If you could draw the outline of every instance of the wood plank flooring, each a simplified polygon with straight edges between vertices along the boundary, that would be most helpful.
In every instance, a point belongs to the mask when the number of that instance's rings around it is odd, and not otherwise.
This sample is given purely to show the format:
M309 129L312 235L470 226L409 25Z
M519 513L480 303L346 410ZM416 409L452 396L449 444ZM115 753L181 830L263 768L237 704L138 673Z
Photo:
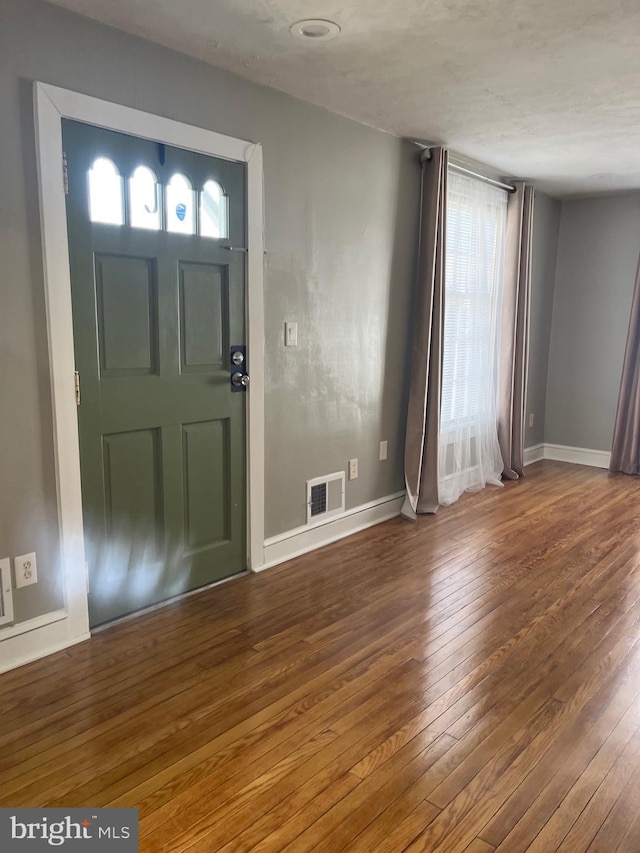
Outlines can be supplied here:
M0 677L0 806L138 806L142 852L313 853L428 851L432 853L638 853L640 849L640 479L589 468L544 461L528 468L524 480L464 497L454 505L413 524L398 518L259 575L247 576L96 634L90 641Z

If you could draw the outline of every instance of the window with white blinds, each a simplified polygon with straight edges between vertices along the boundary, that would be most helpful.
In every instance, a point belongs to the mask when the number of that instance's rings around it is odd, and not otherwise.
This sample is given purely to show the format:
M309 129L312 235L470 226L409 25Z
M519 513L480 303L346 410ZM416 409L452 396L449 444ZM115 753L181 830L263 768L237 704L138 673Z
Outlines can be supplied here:
M499 318L506 223L507 192L487 183L451 170L448 176L448 203L446 229L445 302L443 341L443 376L440 432L444 433L495 419L497 364L500 325Z

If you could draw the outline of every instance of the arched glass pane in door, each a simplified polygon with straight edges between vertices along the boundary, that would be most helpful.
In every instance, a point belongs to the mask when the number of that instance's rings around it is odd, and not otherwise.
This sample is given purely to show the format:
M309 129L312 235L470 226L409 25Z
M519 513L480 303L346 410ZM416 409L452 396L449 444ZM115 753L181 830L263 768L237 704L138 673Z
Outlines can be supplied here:
M166 227L169 232L188 234L195 234L195 214L194 193L191 183L183 174L175 173L166 188Z
M208 180L200 194L200 236L223 239L228 238L228 199L220 185L216 181Z
M97 158L88 173L90 218L92 222L123 226L124 222L123 181L114 163L109 158Z
M130 224L134 227L152 230L160 230L162 222L161 199L160 189L155 173L146 166L138 166L129 180L129 206Z

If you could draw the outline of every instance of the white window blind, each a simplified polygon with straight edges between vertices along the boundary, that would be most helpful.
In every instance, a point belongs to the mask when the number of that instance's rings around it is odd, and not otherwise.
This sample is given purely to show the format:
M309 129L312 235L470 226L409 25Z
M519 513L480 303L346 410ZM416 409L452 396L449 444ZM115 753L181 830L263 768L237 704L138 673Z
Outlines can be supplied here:
M484 422L495 417L496 380L499 339L499 319L506 220L507 191L450 170L448 177L448 207L446 228L445 308L443 340L443 369L441 423L441 433L460 427Z

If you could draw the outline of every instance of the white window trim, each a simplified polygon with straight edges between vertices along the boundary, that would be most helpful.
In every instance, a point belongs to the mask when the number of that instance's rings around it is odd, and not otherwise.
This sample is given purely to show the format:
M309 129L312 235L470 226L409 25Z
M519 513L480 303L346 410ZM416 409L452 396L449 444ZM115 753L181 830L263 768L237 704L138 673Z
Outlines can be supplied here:
M247 344L251 357L251 390L247 396L247 540L248 567L255 571L264 564L264 419L263 166L261 145L238 139L36 81L34 85L34 102L39 194L43 252L45 297L53 412L53 433L61 566L67 618L64 634L57 642L61 647L85 638L88 633L87 577L84 550L77 416L74 389L74 351L68 246L63 176L62 119L67 118L185 148L201 153L247 164ZM50 637L42 654L47 654L56 641Z

